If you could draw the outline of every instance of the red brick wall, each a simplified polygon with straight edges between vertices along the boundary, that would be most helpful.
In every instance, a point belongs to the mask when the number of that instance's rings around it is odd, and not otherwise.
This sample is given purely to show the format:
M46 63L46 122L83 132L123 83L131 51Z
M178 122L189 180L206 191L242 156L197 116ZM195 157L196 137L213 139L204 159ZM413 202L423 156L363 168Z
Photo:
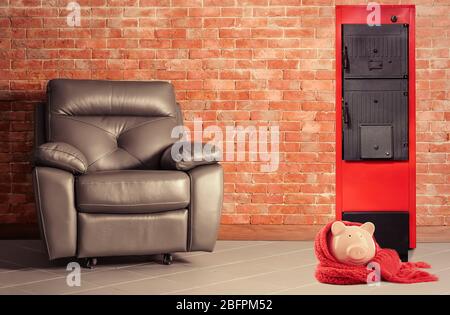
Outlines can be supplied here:
M334 210L334 107L334 4L360 4L364 1L314 0L78 0L82 7L81 27L69 28L66 24L66 0L0 0L0 222L35 222L29 162L32 143L32 110L35 102L43 99L46 80L59 77L70 78L144 80L162 79L174 82L187 121L199 116L208 123L229 124L279 124L281 131L281 165L276 173L263 174L253 163L225 163L226 178L223 224L320 224L332 219ZM450 221L450 145L449 141L450 123L450 0L392 0L381 3L417 3L417 182L418 224L423 225L448 225Z

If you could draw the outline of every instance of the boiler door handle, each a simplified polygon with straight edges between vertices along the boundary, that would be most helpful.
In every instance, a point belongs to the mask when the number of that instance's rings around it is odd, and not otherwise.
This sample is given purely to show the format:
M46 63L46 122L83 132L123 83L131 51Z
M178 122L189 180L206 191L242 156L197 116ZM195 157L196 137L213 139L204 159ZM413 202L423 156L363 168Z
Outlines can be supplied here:
M344 107L343 116L343 120L344 124L348 125L350 120L348 108L349 107L345 105Z
M349 64L348 51L347 46L344 47L343 62L343 69L345 70L349 70Z

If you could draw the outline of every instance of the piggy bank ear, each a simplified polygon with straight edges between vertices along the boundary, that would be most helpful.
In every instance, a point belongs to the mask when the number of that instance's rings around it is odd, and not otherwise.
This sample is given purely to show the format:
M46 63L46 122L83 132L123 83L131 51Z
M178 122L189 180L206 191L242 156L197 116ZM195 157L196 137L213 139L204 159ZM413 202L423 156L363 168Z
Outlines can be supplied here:
M373 235L373 234L375 230L375 225L371 222L367 222L362 225L359 227L366 231L372 235Z
M346 228L345 224L344 223L340 221L337 221L333 223L331 229L332 235L337 235L343 233Z

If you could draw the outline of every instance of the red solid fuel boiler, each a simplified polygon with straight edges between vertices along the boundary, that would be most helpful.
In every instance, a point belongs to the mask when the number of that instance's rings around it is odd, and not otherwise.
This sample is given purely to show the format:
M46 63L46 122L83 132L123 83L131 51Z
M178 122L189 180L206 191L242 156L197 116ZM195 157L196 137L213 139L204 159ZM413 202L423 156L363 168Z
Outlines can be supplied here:
M383 5L376 7L361 6L336 6L336 213L337 219L360 222L372 221L376 226L375 236L381 247L396 249L403 261L408 260L408 249L416 248L416 209L415 108L415 7L411 5Z

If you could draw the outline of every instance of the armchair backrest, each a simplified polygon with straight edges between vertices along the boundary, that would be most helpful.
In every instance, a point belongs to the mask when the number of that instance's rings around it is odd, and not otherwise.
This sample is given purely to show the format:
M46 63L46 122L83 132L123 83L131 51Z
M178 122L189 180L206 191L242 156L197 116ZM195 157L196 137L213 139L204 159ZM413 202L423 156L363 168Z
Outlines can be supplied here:
M57 79L49 81L47 88L48 97L45 115L46 125L46 142L64 142L72 145L77 148L85 155L89 165L88 172L96 171L126 169L158 169L161 155L166 148L177 140L170 137L172 130L180 121L180 114L176 101L173 87L170 83L161 81L140 82L132 81L109 81Z

